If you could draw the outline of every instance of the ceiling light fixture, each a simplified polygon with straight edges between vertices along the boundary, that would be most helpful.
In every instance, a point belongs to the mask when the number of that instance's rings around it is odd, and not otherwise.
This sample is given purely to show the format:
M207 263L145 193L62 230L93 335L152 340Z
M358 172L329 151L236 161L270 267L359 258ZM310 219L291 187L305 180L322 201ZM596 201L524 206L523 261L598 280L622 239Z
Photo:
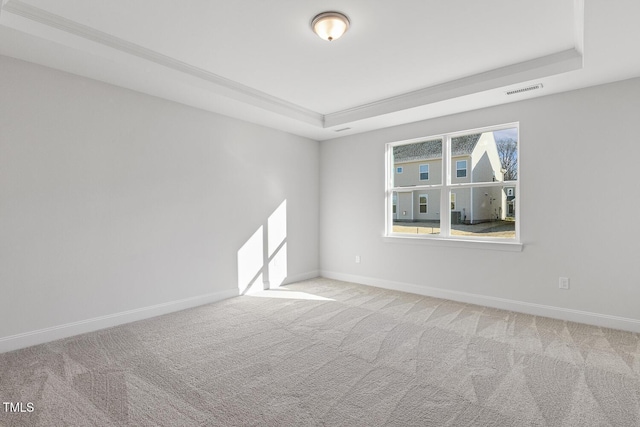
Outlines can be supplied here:
M328 41L336 40L339 38L348 30L350 23L349 19L342 13L330 11L321 13L314 17L311 23L311 26L314 32L321 38Z

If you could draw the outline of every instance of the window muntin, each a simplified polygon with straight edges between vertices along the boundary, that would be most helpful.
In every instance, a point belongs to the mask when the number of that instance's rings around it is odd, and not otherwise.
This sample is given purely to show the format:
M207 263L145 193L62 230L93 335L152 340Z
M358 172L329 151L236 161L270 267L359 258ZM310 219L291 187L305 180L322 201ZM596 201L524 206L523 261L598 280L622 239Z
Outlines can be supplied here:
M399 162L408 173L401 179L390 175L386 191L402 190L406 208L401 222L399 215L401 208L396 208L397 213L391 215L386 228L388 236L399 236L407 234L421 234L413 237L433 237L470 240L494 241L503 240L518 241L518 217L519 211L516 207L518 190L518 124L479 129L472 131L447 134L429 138L388 144L389 168L393 171ZM428 170L429 180L423 180L421 174ZM409 200L413 203L413 212L410 211ZM387 207L392 214L393 205ZM509 149L501 149L500 145Z
M396 197L396 211L392 214L394 218L392 226L392 232L399 235L411 235L420 237L424 235L435 236L439 235L440 231L439 206L440 194L440 190L434 189L418 193L409 189L403 189L403 191L394 192L392 197ZM427 212L421 213L420 202L423 196L427 197L422 199L423 204L426 200L426 206L421 209ZM411 211L414 206L415 210Z
M443 148L442 139L427 139L396 146L391 149L394 160L392 170L396 170L399 166L403 168L403 174L393 174L391 186L398 188L411 187L416 185L431 184L441 184L442 174ZM428 172L428 180L420 180L420 165L427 165L422 172ZM419 162L415 159L421 159Z
M419 166L419 176L421 181L428 180L429 178L429 164L422 164L420 165Z

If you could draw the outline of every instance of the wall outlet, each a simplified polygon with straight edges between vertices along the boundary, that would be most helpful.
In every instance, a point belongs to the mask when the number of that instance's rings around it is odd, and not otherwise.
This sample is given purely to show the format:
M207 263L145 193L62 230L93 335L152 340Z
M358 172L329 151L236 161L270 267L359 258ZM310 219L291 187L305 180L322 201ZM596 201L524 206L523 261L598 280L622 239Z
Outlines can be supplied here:
M565 290L569 290L570 288L570 282L568 277L560 277L559 280L559 288Z
M360 263L361 261L361 257L358 255L356 255L355 258L355 263Z

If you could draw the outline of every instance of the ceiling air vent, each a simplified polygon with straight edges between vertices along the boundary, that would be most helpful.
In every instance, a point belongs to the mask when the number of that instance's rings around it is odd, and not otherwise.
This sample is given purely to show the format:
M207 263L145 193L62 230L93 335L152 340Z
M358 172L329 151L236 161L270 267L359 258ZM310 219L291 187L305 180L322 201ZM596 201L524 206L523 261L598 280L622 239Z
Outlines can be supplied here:
M341 132L352 129L349 127L347 127L345 128L335 130L335 132Z
M543 88L543 84L535 84L537 85L533 85L520 88L512 90L506 92L506 95L512 95Z

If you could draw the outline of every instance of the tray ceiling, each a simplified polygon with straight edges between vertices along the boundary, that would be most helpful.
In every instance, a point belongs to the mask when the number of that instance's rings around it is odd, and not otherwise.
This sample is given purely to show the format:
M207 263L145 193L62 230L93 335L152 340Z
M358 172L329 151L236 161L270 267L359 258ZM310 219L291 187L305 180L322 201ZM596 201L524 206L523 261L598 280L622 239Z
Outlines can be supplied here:
M512 0L462 1L435 1L373 2L365 0L292 2L285 0L257 1L202 1L133 0L125 3L94 0L4 0L0 12L0 53L223 114L321 140L349 134L587 86L640 75L640 60L624 55L640 34L628 16L640 11L637 2L629 1L612 12L604 0L583 4L583 0L541 0L534 2L516 2ZM352 26L344 37L331 43L319 39L309 28L310 19L321 11L337 9L350 16ZM508 97L504 92L530 83L543 83L543 89ZM615 66L601 62L610 58L619 62ZM616 28L607 30L606 26L615 23Z

